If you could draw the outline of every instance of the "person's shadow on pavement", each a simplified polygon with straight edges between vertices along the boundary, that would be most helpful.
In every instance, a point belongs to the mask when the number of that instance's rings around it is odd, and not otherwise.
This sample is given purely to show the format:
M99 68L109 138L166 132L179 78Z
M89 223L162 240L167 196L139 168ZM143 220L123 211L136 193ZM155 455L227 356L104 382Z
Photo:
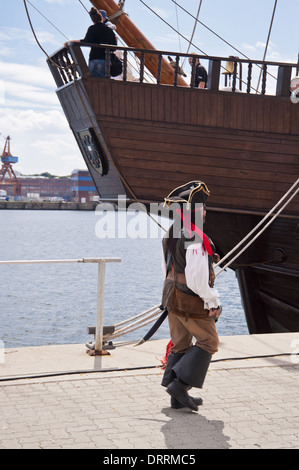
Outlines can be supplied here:
M192 412L186 408L178 410L174 410L170 408L163 408L161 412L171 419L162 426L161 430L164 434L167 448L172 449L228 449L230 446L228 442L230 437L223 434L224 425L223 421L217 420L209 420L207 419L199 413Z

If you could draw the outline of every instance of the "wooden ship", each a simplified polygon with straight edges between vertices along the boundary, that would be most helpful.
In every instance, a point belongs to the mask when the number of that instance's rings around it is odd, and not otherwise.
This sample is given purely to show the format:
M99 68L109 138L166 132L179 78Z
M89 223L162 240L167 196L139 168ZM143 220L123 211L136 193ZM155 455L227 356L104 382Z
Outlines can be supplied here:
M54 54L48 62L57 85L57 95L101 198L112 200L125 193L128 199L146 204L161 203L170 189L195 179L204 181L212 192L209 199L205 231L213 240L219 253L223 256L235 247L269 212L293 185L293 197L279 214L274 210L275 218L264 231L230 266L236 272L247 322L250 333L290 332L299 331L299 199L295 192L299 169L299 105L290 100L290 85L292 74L296 73L297 64L256 61L236 58L197 56L208 61L208 81L206 89L194 89L179 73L179 63L184 54L155 50L124 12L113 0L93 0L94 7L106 10L110 20L117 21L117 31L128 47L115 47L123 53L123 74L120 81L109 77L110 48L106 46L106 79L91 78L82 50L90 45L74 42ZM134 81L128 79L127 55L133 51L140 63L139 74ZM259 67L262 81L260 93L252 88L252 67ZM275 71L277 79L276 89L272 95L267 94L268 70ZM220 84L223 70L231 75L230 89L223 91ZM155 76L155 83L145 83L144 76L147 69ZM243 69L243 89L240 93L240 65ZM168 56L174 57L174 66L169 63ZM231 71L226 68L228 59L231 64ZM192 71L191 85L195 75Z

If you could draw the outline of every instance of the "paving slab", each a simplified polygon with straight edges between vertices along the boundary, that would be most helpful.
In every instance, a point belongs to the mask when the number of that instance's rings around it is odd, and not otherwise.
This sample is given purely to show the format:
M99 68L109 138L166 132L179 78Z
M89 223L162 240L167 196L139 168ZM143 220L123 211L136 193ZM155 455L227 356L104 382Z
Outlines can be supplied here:
M165 356L166 346L169 339L147 341L139 346L135 347L137 341L130 341L114 342L115 348L108 351L111 355L91 357L86 353L87 349L84 344L54 345L4 349L4 361L0 362L0 379L26 376L42 375L68 372L72 373L88 371L107 371L113 369L116 373L125 369L142 368L153 368L161 365L161 359ZM293 356L299 348L299 332L297 333L287 333L252 335L221 336L219 350L213 357L211 367L219 369L223 368L246 367L253 367L280 364L290 364Z
M197 453L197 449L299 449L299 397L298 393L299 377L299 333L221 337L219 351L213 358L202 390L191 390L191 395L199 392L204 401L197 413L187 409L175 410L170 407L170 397L161 386L162 370L158 367L169 339L150 341L136 348L132 342L119 343L109 356L91 357L86 354L84 345L64 345L8 349L4 353L4 361L0 366L0 449L101 449L97 463L114 465L121 455L137 458L136 463L153 465L156 453L167 459L173 451L180 452L192 463L200 464L202 455Z

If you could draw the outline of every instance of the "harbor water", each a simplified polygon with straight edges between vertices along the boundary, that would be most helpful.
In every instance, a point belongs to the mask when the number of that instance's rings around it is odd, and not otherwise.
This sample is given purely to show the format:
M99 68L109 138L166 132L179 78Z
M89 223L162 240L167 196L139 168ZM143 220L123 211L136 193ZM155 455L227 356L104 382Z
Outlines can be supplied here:
M92 211L0 210L0 260L23 260L72 259L93 257L120 257L122 262L106 264L104 303L104 325L113 325L138 314L160 303L163 278L161 267L161 241L163 234L145 213L122 213ZM0 339L7 348L55 344L84 343L93 339L87 332L87 326L95 326L97 303L97 264L68 264L0 265ZM245 317L241 303L238 285L234 272L229 269L218 276L215 287L219 290L223 312L217 324L218 335L239 335L248 333ZM116 340L140 340L151 326L145 326ZM155 334L154 339L169 338L169 332L167 319ZM168 228L168 221L163 220Z

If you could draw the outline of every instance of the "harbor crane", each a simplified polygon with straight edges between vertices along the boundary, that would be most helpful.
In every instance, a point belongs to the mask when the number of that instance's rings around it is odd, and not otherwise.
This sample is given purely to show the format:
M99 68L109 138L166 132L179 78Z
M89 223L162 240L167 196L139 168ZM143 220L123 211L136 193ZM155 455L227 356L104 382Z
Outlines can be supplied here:
M18 157L12 156L10 149L10 140L11 140L10 136L7 136L5 142L4 148L1 157L2 166L0 170L0 185L13 185L13 196L17 196L21 195L21 184L18 180L14 171L12 165L13 164L18 162Z

